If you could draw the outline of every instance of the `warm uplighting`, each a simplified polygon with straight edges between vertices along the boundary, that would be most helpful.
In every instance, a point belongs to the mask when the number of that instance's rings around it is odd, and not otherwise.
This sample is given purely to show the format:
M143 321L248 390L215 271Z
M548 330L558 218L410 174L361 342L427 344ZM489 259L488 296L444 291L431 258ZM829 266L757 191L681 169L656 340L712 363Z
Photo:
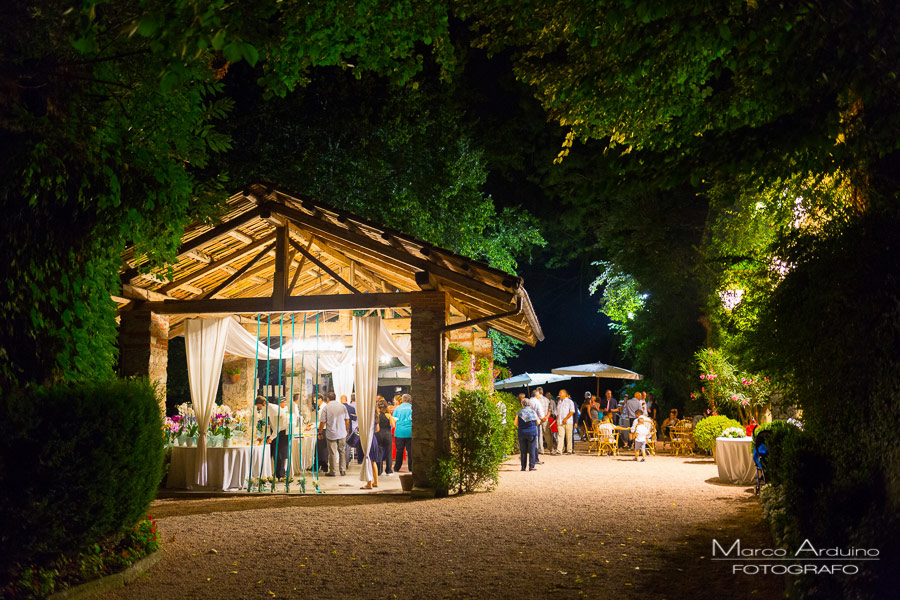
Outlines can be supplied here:
M741 302L744 291L743 289L730 289L718 291L718 293L725 309L729 311L733 310Z

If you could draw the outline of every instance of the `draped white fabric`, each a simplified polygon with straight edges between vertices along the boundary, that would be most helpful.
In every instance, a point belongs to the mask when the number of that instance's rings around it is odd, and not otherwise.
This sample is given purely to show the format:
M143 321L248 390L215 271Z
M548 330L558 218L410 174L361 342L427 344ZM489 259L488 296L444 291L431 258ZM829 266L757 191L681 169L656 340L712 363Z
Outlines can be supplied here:
M334 373L340 366L351 367L355 361L355 354L351 348L341 352L324 352L309 348L301 349L302 339L290 340L280 348L269 348L264 342L257 340L256 336L243 328L235 318L229 317L228 334L225 349L228 353L241 357L263 360L290 359L294 354L295 368L299 370L301 360L305 369L315 371L317 367L316 362L318 358L318 371L322 373ZM411 366L410 337L393 337L388 330L382 327L379 334L378 345L380 354L396 357L406 366ZM352 375L349 386L352 390Z
M379 335L379 349L382 354L398 358L404 366L411 366L411 338L407 337L401 338L397 338L391 335L387 328L381 327Z
M364 459L360 477L363 482L373 480L372 463L369 457L369 453L374 436L375 422L375 400L377 393L381 322L380 317L353 317L353 334L356 359L356 395L359 432Z
M332 370L331 373L336 397L340 400L342 396L346 396L349 402L354 387L355 371L354 364L342 364Z
M185 341L192 403L199 429L197 460L195 462L195 483L200 486L207 486L207 431L214 406L224 358L226 342L233 319L219 318L202 320L188 319L185 324Z

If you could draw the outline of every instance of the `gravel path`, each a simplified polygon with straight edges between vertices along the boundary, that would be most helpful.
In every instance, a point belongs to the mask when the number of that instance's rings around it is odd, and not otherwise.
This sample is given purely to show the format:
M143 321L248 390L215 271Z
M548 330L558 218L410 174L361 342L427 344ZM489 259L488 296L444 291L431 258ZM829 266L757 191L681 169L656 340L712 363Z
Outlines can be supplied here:
M733 576L727 563L709 561L712 537L729 543L740 536L744 546L765 547L772 544L751 489L707 482L716 477L716 468L710 459L658 456L636 464L627 457L575 456L546 456L536 472L520 472L516 459L505 464L497 491L437 500L413 500L397 495L205 498L158 500L150 510L158 520L165 556L145 577L105 598L159 599L204 598L529 598L704 599L779 598L784 583L776 576Z

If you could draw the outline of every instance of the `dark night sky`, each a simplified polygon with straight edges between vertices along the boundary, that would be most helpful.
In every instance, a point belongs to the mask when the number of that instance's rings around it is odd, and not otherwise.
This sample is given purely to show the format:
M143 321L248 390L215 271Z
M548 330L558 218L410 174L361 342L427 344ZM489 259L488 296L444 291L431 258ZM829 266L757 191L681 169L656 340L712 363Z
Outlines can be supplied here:
M511 206L527 210L539 219L548 246L535 254L531 261L521 261L517 272L523 278L546 338L534 347L525 347L517 358L510 361L510 368L516 375L525 372L547 372L556 367L599 361L630 368L630 362L622 360L608 325L610 320L599 312L599 296L589 296L588 286L598 272L589 262L601 258L587 251L564 267L550 268L546 266L553 255L559 236L572 237L554 222L559 206L546 197L540 181L558 152L565 132L549 120L527 87L515 81L508 57L501 54L490 59L476 51L471 54L466 69L468 91L468 115L481 125L476 130L487 151L489 174L485 189L498 206ZM566 387L576 400L582 399L585 391L597 392L594 378L575 378L567 382L544 387L556 393L560 387ZM616 390L622 385L621 380L601 380L601 385Z

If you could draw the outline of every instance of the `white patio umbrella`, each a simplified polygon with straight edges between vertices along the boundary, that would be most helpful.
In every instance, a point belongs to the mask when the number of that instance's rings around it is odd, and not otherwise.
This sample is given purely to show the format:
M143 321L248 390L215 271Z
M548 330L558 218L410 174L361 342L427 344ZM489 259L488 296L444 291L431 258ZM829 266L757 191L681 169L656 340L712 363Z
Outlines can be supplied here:
M549 373L524 373L494 383L494 389L512 389L522 387L528 388L534 386L542 385L570 379L568 375L556 375Z
M635 372L603 363L596 362L585 364L558 368L550 370L553 374L580 377L593 377L597 379L597 395L599 398L599 378L612 378L636 380L642 380L643 376Z

